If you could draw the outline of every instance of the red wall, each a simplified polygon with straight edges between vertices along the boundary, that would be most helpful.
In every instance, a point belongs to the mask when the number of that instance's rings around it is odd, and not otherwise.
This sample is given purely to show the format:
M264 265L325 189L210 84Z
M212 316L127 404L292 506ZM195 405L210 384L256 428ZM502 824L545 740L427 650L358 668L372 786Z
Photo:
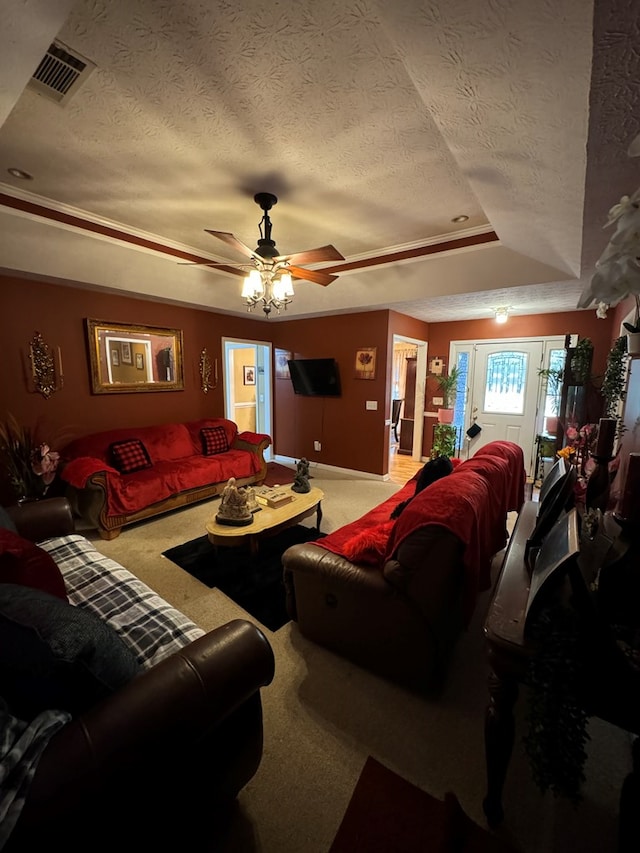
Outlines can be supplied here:
M0 418L11 412L22 424L41 427L43 438L53 442L56 436L72 437L104 429L130 425L140 426L222 415L224 411L222 380L221 336L263 338L264 324L251 319L237 318L155 302L17 278L0 276L1 309L0 322L5 357L0 397ZM118 323L135 323L183 330L184 391L150 392L92 395L85 325L86 317ZM60 346L63 362L64 388L47 399L30 391L29 344L35 331L40 332L44 340L54 351ZM200 386L199 360L202 347L206 347L211 359L218 358L220 382L217 389L204 394Z
M522 317L510 316L506 324L498 324L492 319L487 319L429 324L429 357L444 356L448 363L450 343L454 340L473 340L477 341L489 339L546 336L564 336L568 334L578 334L581 338L586 337L590 338L594 347L592 370L595 375L600 375L604 372L607 356L611 345L613 317L612 313L605 319L597 319L595 310L578 311L526 316ZM425 429L423 447L423 453L426 457L430 452L430 430Z
M307 398L294 395L290 380L273 379L274 453L295 458L306 456L312 461L382 475L388 471L390 400L393 334L429 341L429 355L448 355L450 340L576 334L594 340L594 370L601 373L612 336L613 315L606 320L597 320L593 311L510 318L505 327L491 320L430 324L394 312L375 311L272 323L72 287L9 276L0 276L0 327L4 349L3 375L0 390L0 419L11 413L22 423L40 429L41 437L59 447L65 439L99 430L130 425L148 425L224 414L221 337L269 341L276 347L290 351L298 357L333 357L338 361L343 395L338 398ZM85 318L182 329L185 391L92 395L85 327ZM52 348L61 347L64 367L64 388L47 400L29 389L28 345L36 330ZM199 359L203 346L219 366L219 386L205 395L200 388ZM372 380L355 379L355 353L359 347L377 347L376 377ZM366 410L367 400L377 401L378 410ZM323 445L319 453L313 450L316 439Z
M388 470L389 427L384 425L390 414L391 357L393 333L426 340L427 324L392 312L373 311L355 314L338 315L274 324L272 339L277 347L290 351L300 358L332 357L338 361L342 393L340 398L302 397L294 394L290 381L274 379L275 441L278 453L296 458L305 456L312 461L384 475ZM376 372L373 381L355 378L355 350L363 347L376 347ZM366 401L377 401L378 410L366 410ZM322 451L314 451L315 440L321 441Z

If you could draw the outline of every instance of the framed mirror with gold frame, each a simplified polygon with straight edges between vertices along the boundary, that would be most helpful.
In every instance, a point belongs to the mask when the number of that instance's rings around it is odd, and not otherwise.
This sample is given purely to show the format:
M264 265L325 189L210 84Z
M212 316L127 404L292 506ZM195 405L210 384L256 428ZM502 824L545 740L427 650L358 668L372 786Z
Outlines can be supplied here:
M86 326L91 373L92 392L96 394L184 390L183 363L183 343L181 330L141 325L116 323L86 318Z

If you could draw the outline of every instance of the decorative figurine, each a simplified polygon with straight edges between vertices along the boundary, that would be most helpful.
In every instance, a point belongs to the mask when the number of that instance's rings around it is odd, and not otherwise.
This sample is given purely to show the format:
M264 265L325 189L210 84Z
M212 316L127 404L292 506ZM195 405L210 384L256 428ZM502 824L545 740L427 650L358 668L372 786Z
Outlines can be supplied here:
M220 506L215 518L217 523L225 525L238 526L245 526L253 523L253 515L248 505L248 494L246 488L236 486L236 479L232 477L228 481L222 492Z
M304 457L297 463L296 474L293 485L291 487L292 491L299 493L306 493L310 492L309 475L310 477L309 471L310 465L308 460Z

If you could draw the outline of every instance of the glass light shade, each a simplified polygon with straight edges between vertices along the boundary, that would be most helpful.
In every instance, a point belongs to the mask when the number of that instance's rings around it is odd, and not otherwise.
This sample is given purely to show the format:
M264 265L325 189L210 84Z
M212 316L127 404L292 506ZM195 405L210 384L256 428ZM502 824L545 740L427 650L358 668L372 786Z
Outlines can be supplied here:
M495 321L500 324L506 323L508 318L508 309L504 308L500 308L495 310Z
M280 280L283 290L283 295L286 297L290 297L294 296L294 292L293 287L291 273L285 272L280 275Z
M260 272L254 268L244 280L242 295L243 298L253 298L262 296L264 292L264 286Z

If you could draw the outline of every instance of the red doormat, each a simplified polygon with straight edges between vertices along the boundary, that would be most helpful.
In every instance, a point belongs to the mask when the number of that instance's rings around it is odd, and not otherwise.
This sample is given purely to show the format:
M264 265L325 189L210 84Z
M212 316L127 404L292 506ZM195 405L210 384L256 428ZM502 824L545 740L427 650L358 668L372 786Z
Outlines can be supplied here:
M273 461L267 462L267 473L263 485L270 486L289 484L294 482L297 470Z
M444 801L438 800L384 766L369 755L357 784L329 853L515 853L515 849L473 822L463 810L454 794L446 793Z

